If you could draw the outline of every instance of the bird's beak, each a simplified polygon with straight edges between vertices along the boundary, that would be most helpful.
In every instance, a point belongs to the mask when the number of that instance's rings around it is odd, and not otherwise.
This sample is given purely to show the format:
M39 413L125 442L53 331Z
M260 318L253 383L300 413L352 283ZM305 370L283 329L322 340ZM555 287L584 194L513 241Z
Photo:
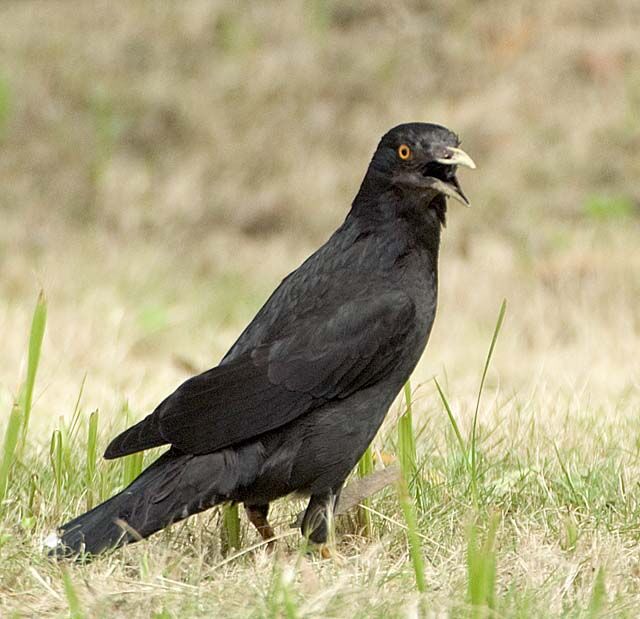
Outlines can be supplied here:
M452 198L463 204L464 206L469 207L470 203L468 199L462 190L455 176L450 180L446 182L433 177L427 177L425 180L425 184L432 189L436 190L439 193Z
M441 166L462 166L475 169L476 165L470 156L460 148L443 145L435 145L430 152L426 163L417 162L411 170L401 172L393 179L396 183L420 190L429 190L430 195L434 191L458 201L466 206L470 205L455 175L455 169L443 170Z
M445 154L441 157L434 160L437 162L446 165L458 165L474 169L476 169L476 164L468 154L460 148L452 147L445 147Z
M469 201L462 190L455 175L445 181L428 175L425 179L429 187L444 195L452 198L460 202L467 207L470 206ZM433 160L441 165L462 166L472 169L476 169L476 164L468 154L461 149L456 147L447 146L443 148L442 155Z

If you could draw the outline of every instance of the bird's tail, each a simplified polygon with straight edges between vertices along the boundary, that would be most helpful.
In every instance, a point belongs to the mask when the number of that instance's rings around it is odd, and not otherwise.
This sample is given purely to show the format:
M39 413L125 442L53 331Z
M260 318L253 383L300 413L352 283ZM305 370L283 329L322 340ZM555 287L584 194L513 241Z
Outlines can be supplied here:
M162 528L231 498L235 485L240 482L224 453L220 452L204 456L177 455L169 451L149 467L125 489L105 502L60 527L60 535L49 536L45 542L53 556L68 557L83 553L94 554L148 537Z

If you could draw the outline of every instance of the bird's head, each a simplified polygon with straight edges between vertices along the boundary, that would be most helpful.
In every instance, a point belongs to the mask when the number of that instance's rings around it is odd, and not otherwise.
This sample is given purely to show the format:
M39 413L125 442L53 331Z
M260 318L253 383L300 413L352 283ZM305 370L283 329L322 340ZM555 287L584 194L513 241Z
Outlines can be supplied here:
M441 125L425 123L406 123L393 128L383 136L374 155L362 188L370 197L375 193L379 194L386 190L392 190L407 198L412 203L427 207L431 206L439 211L440 218L444 222L445 197L452 198L469 207L469 202L462 190L456 176L457 166L476 168L475 164L469 155L459 148L460 141L456 134Z

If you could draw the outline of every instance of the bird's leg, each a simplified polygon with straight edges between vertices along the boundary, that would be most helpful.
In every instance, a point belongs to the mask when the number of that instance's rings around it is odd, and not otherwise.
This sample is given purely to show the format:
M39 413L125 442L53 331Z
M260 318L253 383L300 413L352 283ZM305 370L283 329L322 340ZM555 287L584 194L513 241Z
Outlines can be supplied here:
M273 547L275 534L273 529L269 523L267 518L269 509L269 504L255 505L245 505L245 511L249 520L257 530L263 540L269 542L267 547L270 551Z
M302 520L301 528L302 534L314 543L324 545L327 540L329 529L329 523L332 519L335 506L338 500L343 485L341 485L322 493L312 495ZM325 559L329 554L327 548L323 546L320 551Z

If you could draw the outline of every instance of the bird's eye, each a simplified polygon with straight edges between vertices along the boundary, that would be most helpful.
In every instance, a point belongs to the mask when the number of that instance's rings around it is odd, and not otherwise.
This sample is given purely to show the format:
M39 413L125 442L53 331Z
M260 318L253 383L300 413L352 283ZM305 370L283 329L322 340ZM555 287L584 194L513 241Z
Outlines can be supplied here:
M397 153L401 160L408 160L411 156L411 150L409 146L405 144L403 144L398 147Z

